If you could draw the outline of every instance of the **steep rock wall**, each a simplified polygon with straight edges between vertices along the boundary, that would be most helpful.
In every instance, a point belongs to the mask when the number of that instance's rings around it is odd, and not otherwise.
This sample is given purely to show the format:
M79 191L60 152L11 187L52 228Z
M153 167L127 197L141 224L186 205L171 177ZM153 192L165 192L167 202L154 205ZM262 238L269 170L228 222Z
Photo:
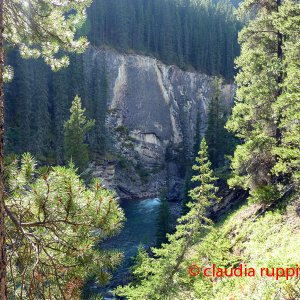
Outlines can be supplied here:
M108 114L105 122L115 151L122 157L121 163L107 162L108 169L114 168L113 176L103 182L117 191L121 198L142 198L156 196L162 188L167 189L170 197L174 198L178 197L182 188L184 173L183 166L185 161L193 156L193 151L195 140L197 119L200 115L201 122L200 133L205 134L209 102L213 95L213 78L201 73L184 71L175 66L168 66L153 58L139 55L125 55L114 51L91 48L84 54L84 70L86 78L92 80L93 74L101 74L105 67L108 83ZM224 85L222 89L222 96L225 106L231 106L234 90L233 85ZM94 175L106 178L106 167L94 165Z

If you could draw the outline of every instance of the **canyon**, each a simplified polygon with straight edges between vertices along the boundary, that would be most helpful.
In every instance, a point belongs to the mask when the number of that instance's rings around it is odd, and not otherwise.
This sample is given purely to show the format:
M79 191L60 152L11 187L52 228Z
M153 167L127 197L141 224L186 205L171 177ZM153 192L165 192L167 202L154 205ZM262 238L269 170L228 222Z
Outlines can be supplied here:
M105 124L109 137L111 145L119 159L107 159L101 163L93 162L89 170L94 176L103 178L104 186L114 189L121 199L138 199L156 197L163 189L167 194L169 199L177 199L183 190L186 162L192 160L194 155L196 131L200 132L200 136L204 136L207 124L209 103L215 94L214 78L198 72L182 70L176 66L165 65L157 59L151 57L135 54L122 54L114 50L91 47L83 56L84 77L88 81L95 80L94 76L106 72L108 87L107 112ZM224 83L221 89L221 100L223 105L229 108L232 106L235 89L234 84Z

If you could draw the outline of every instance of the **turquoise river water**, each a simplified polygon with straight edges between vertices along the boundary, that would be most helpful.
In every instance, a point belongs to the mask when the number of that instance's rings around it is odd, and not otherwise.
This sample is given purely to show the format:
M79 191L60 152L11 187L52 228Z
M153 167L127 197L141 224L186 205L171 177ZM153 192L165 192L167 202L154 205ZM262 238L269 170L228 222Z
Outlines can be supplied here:
M103 288L91 287L91 290L96 293L100 293L105 295L105 299L116 299L111 296L110 291L114 289L118 285L128 282L129 269L132 264L132 258L136 255L139 245L144 245L146 248L154 245L156 241L157 226L160 204L161 204L160 199L156 198L154 199L122 201L121 206L125 213L126 221L120 234L112 238L104 243L104 248L109 249L118 249L124 253L124 259L122 263L115 272L110 284Z

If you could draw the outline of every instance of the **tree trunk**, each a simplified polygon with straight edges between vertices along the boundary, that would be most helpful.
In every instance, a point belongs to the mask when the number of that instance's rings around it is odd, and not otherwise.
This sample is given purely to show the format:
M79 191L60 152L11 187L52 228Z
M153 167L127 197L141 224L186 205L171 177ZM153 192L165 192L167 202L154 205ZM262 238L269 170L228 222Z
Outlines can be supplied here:
M277 37L277 56L280 61L284 60L283 59L283 36L281 32L279 31L278 30ZM278 147L281 143L282 135L280 127L279 129L281 119L281 115L279 115L277 120L276 137L276 143ZM280 85L282 84L283 80L283 73L281 69L277 78L278 87L277 98L282 94L282 88ZM281 0L277 0L278 5L281 5Z
M4 166L3 162L4 154L4 84L3 80L4 70L4 36L3 38L4 24L3 18L4 10L4 0L0 0L0 257L0 300L7 300L7 291L6 282L7 284L6 275L6 250L5 229L5 225L4 220L5 216L4 201L4 181L3 170Z
M278 29L277 34L277 57L281 63L283 60L283 35ZM276 131L275 135L276 141L276 146L280 146L282 143L282 131L280 127L281 119L282 119L282 115L280 112L277 118ZM282 93L282 87L281 85L283 82L284 75L282 69L281 69L277 77L278 88L276 101L277 100L278 102L278 96L279 98ZM283 174L279 174L279 176L276 176L276 182L278 183L282 183L284 182L284 178ZM277 6L277 12L279 12L279 9L282 4L282 0L276 0ZM279 156L275 154L275 159L277 163L279 160Z

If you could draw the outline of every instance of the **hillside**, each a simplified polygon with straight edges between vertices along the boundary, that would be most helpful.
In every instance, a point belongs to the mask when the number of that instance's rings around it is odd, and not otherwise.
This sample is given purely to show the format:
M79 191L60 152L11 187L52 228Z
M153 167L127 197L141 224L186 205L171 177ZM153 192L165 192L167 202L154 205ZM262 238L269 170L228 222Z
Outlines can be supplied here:
M300 299L299 278L300 217L299 219L300 205L299 195L291 196L274 208L265 211L261 205L253 204L246 204L236 210L229 215L224 217L223 221L217 223L212 230L199 244L192 248L182 268L187 270L189 265L194 263L201 268L216 266L224 269L237 268L242 264L243 276L237 276L227 277L219 273L219 277L191 276L185 284L187 290L182 294L191 293L191 299L215 300L271 299L275 300L284 299ZM254 267L256 276L251 277L249 269ZM261 277L261 268L269 268L268 274L264 269ZM232 274L229 269L228 275Z
M167 64L175 64L184 69L194 69L209 75L221 75L231 82L234 74L234 59L239 53L239 47L237 41L237 33L241 28L241 24L234 15L234 7L228 2L219 1L215 3L210 1L194 0L125 0L121 1L115 0L108 1L104 0L95 0L88 12L90 17L82 32L87 35L93 46L109 46L128 53L136 52L141 54L154 56Z

